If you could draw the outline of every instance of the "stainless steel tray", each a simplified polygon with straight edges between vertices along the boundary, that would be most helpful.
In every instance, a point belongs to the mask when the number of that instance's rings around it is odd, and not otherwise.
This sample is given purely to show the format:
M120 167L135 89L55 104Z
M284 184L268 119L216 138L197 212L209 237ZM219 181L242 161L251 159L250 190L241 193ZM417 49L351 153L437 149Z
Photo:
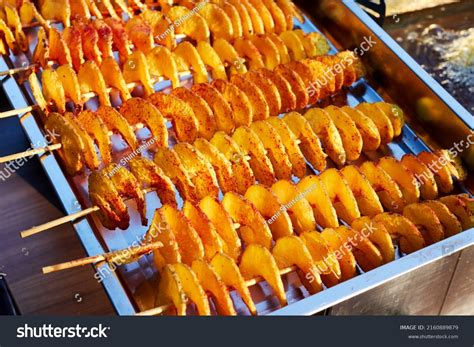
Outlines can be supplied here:
M368 80L360 80L344 94L333 98L332 103L354 105L360 102L396 101L409 116L409 123L404 127L403 136L378 152L362 159L374 160L383 155L391 155L399 159L404 153L417 153L442 146L446 148L467 135L473 127L473 117L464 109L431 78L379 27L359 8L351 1L323 1L313 2L306 7L307 13L316 14L303 25L297 24L306 31L321 30L334 44L333 50L356 48L365 37L371 36L378 42L363 58L369 68ZM303 288L294 274L285 275L284 281L289 303L288 307L280 308L265 283L252 287L252 292L259 314L282 314L286 315L315 314L357 295L474 244L474 230L469 230L410 255L401 257L395 261L367 273L360 273L357 277L312 296ZM132 315L138 311L142 293L151 288L149 280L154 276L153 263L148 256L135 263L125 266L105 277L103 284L116 310L119 315ZM73 224L89 256L109 251L126 248L134 241L142 237L147 228L140 226L136 209L131 207L131 227L126 231L110 231L103 228L95 217L89 217ZM78 212L77 200L84 208L90 205L87 196L86 177L66 178L54 155L41 155L41 162L67 214ZM445 117L440 121L425 128L417 122L416 101L423 97L428 97L438 110L442 110ZM28 90L11 78L3 82L3 87L14 108L20 108L33 104ZM31 142L36 144L44 142L39 115L27 114L21 118L21 123ZM19 65L28 58L19 56L12 59L0 59L0 70ZM148 194L147 199L149 220L159 203L154 194ZM458 190L472 193L472 177L467 182L468 188L460 184ZM236 305L239 313L246 314L245 306L236 297ZM105 272L109 265L102 265Z

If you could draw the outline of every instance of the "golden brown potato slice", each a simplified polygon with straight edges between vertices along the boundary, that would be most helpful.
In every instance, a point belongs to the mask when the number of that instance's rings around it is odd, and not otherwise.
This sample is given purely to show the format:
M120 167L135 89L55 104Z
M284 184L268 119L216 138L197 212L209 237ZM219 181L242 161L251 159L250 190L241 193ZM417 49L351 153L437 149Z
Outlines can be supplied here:
M267 119L270 115L270 109L264 94L261 89L257 85L250 81L240 75L233 75L229 80L246 94L252 106L253 112L253 120L260 120Z
M111 154L112 150L112 145L111 140L108 134L108 130L106 126L101 119L97 117L95 113L89 110L84 110L78 114L77 119L78 121L87 132L96 142L100 152L102 161L107 166L112 160Z
M173 149L163 148L159 148L155 155L154 161L172 181L175 185L181 197L186 200L195 201L197 200L197 189L192 181L189 173L185 169L178 155Z
M438 218L440 222L443 227L445 237L449 237L459 233L462 231L462 226L460 222L454 214L450 211L446 205L438 201L433 200L427 201L422 204L426 205L431 208Z
M177 263L170 266L175 270L181 283L183 291L190 300L192 302L196 305L197 311L200 316L210 316L211 312L208 299L204 290L200 284L198 279L196 275L188 265L180 263Z
M123 166L112 163L107 166L104 170L103 173L111 180L121 197L128 199L134 200L136 202L137 208L140 214L142 225L146 226L148 225L148 221L146 217L146 206L145 197L138 181L136 177L128 170Z
M245 78L253 83L258 86L263 93L269 107L270 116L276 116L280 113L282 106L281 96L276 86L273 82L257 71L250 71L245 74Z
M254 45L258 50L262 56L264 64L267 69L272 70L281 63L280 53L277 47L273 41L266 35L254 35L249 38Z
M269 250L259 245L253 244L247 247L242 256L239 266L239 268L244 278L248 281L256 278L260 276L267 282L274 291L281 305L286 306L287 302L284 288L276 262Z
M239 259L241 251L241 241L236 231L230 215L228 213L219 202L218 200L211 197L206 197L200 201L199 205L200 209L204 212L216 229L221 238L224 243L223 246L224 252L235 260Z
M357 80L361 78L366 75L366 69L360 58L352 51L346 50L348 51L343 51L336 54L336 56L346 62L346 68L344 69L345 81L344 85L349 86ZM348 75L355 75L349 77Z
M362 217L355 220L351 225L352 228L360 233L363 237L367 238L377 247L381 254L385 264L395 259L395 251L392 239L386 228L380 223L376 223L368 217Z
M278 197L279 201L283 204L283 208L289 213L294 229L298 234L307 231L312 231L316 229L316 223L311 206L305 198L305 192L301 192L295 185L289 181L284 180L280 180L271 187L272 192Z
M391 142L393 140L395 132L392 123L386 113L382 109L378 108L375 104L362 103L357 105L355 109L359 110L373 121L377 127L380 134L382 144L386 144Z
M119 66L116 61L112 56L103 60L100 69L105 82L107 86L114 88L119 91L121 97L123 101L128 100L131 96L131 95Z
M454 188L454 184L452 174L448 167L447 160L443 157L441 157L433 153L427 152L422 152L417 155L418 159L430 169L434 175L439 191L446 194L452 192Z
M289 68L281 64L276 67L274 71L280 74L290 83L292 90L296 97L296 109L290 109L289 111L295 110L299 110L304 108L308 105L309 101L309 96L307 88L304 83L301 77L295 72Z
M319 139L312 129L308 121L300 114L296 112L291 112L293 113L286 114L283 119L288 126L297 138L301 141L300 148L305 157L315 170L321 171L325 169L327 165L326 160L327 156L323 150Z
M143 87L144 91L147 96L154 94L154 84L151 78L147 60L145 54L140 51L136 51L129 55L126 61L123 66L123 77L127 83L140 83Z
M79 84L77 76L73 68L69 65L63 65L58 67L56 71L60 84L64 89L65 96L69 98L77 105L82 105L83 103Z
M332 251L333 251L336 258L338 260L341 271L340 281L344 281L353 278L356 274L356 261L354 256L349 247L345 247L345 242L343 238L340 233L336 230L331 228L327 228L322 231L320 235L327 243Z
M194 143L194 145L211 164L215 170L218 181L222 191L225 193L229 191L235 191L235 181L233 177L233 173L232 166L231 162L214 146L206 140L199 137Z
M402 165L410 171L414 176L418 184L420 190L420 194L423 200L432 200L438 198L438 187L435 180L434 176L430 169L420 160L414 155L410 154L407 154L402 157L401 161Z
M292 168L292 172L296 177L301 178L306 174L306 161L304 156L299 147L299 141L295 135L287 125L284 121L279 118L275 117L271 117L264 121L272 126L277 132L285 148L287 154L291 163Z
M239 0L237 1L241 2L246 9L249 15L250 19L252 23L253 32L256 34L261 34L265 33L265 25L262 19L262 18L256 8L247 0Z
M153 48L154 44L154 39L152 29L148 23L144 19L139 16L136 16L131 18L126 22L125 29L131 41L136 49L146 54Z
M233 288L239 293L249 310L252 315L257 315L257 311L249 290L241 273L236 263L232 258L227 255L222 253L218 253L212 258L211 265L226 286Z
M132 128L126 119L117 111L114 108L106 106L100 106L96 113L96 116L101 119L108 129L110 131L114 131L120 134L130 147L134 151L138 146L138 142L134 132Z
M120 62L124 62L132 52L131 46L128 35L126 32L122 22L118 20L111 18L106 18L105 21L109 26L112 30L113 36L113 41L114 45L117 49L120 58Z
M154 162L144 157L137 156L128 163L132 173L141 184L142 189L153 189L157 194L162 204L168 204L173 206L177 206L176 195L174 190L174 186L170 178L166 176L161 168L157 166Z
M47 67L49 59L49 49L48 38L44 28L40 27L37 33L37 44L33 52L32 59L32 63L38 64L43 68ZM13 34L4 21L0 19L0 30L3 34L4 40L12 52L15 48L14 43L15 39ZM7 54L8 53L2 40L1 46L3 46L2 53ZM77 70L80 65L78 66L74 65ZM82 51L82 43L81 45L81 53Z
M280 57L280 64L286 64L290 62L291 60L288 49L284 42L280 37L280 36L274 33L266 33L265 35L274 43L278 50Z
M236 191L241 194L244 194L248 187L255 183L255 177L249 163L249 158L244 153L237 143L229 136L222 132L217 132L211 140L211 144L215 146L219 151L223 153L227 160L229 160L232 164L232 169L234 173Z
M438 150L433 153L439 157L442 162L446 161L446 165L450 171L453 176L460 181L463 181L467 179L468 173L464 167L462 157L457 153L453 153L449 150Z
M44 97L48 103L54 104L60 113L64 113L66 110L66 94L60 79L56 71L51 68L46 68L48 69L43 70L42 79L42 85Z
M201 6L198 13L202 16L207 23L210 31L212 35L213 39L217 39L221 38L225 40L231 40L234 36L233 28L232 23L230 19L224 10L215 4L209 3L204 4L206 5Z
M235 7L236 10L239 16L242 29L242 35L239 36L248 37L253 34L253 25L248 11L244 5L238 0L220 1L215 1L217 0L213 1L218 3L222 6L224 6L224 11L226 6L222 4L228 3ZM235 31L234 33L234 37L238 37Z
M467 230L474 227L474 209L472 208L473 200L465 196L460 195L456 196L454 195L452 196L442 197L439 201L447 206L450 211L456 216L461 223L463 230Z
M233 114L233 118L236 126L246 125L244 126L249 126L253 119L253 109L249 99L246 94L235 85L226 81L221 79L217 79L212 82L212 84L223 96L231 107Z
M262 20L265 32L273 32L275 28L275 24L272 16L271 13L261 0L249 0L249 3L255 8L257 12L260 16Z
M235 122L233 116L232 110L230 106L227 102L223 95L219 93L217 89L211 85L206 83L207 84L194 84L191 90L205 100L211 108L214 114L217 126L217 129L226 133L231 133L235 128Z
M295 32L300 38L302 42L305 49L306 57L311 58L328 54L331 48L328 42L323 35L317 32L313 32L305 34L302 30L296 30Z
M395 182L399 185L406 203L409 204L418 202L420 198L420 191L415 176L398 161L392 157L384 157L379 160L378 166L380 167L390 175Z
M301 64L306 65L308 69L306 73L308 74L306 84L310 98L310 102L314 103L319 99L324 99L338 92L343 87L343 71L335 72L334 65L340 64L333 61L338 59L333 56L320 56L313 59L307 59L301 60Z
M208 66L210 69L213 79L220 79L227 80L227 76L223 62L215 50L208 42L201 41L198 42L196 47L201 58L204 64Z
M102 55L102 59L113 57L113 33L111 28L107 25L103 19L96 19L92 22L94 27L97 31L99 37L99 41L97 43L99 49ZM108 1L109 6L111 1Z
M94 141L92 138L77 120L71 112L65 112L64 117L69 124L74 128L75 133L79 135L84 145L84 150L83 154L85 163L88 168L92 170L97 170L101 163L98 154L96 150Z
M199 129L199 124L193 110L189 104L178 98L161 92L157 92L150 96L148 99L162 114L167 119L171 120L178 141L185 142L192 142L197 138Z
M161 242L163 246L159 249L153 252L154 263L159 273L168 264L182 263L182 259L176 238L170 227L164 219L160 210L156 210L153 217L151 225L144 238L144 243Z
M230 74L242 74L248 71L243 61L239 56L234 47L227 41L223 39L218 39L213 42L213 47L223 63L230 67L229 68Z
M346 243L352 248L352 252L356 258L357 262L363 271L367 272L380 266L384 263L383 257L381 253L377 247L365 236L361 233L351 228L344 226L337 228L336 230L341 236L345 243Z
M378 150L381 144L381 138L378 129L373 121L363 113L356 109L347 106L343 106L340 110L349 116L355 124L363 140L363 150L369 152Z
M304 242L298 236L287 236L277 240L275 245L272 250L272 254L279 268L284 269L295 265L299 269L298 274L302 282L311 294L315 294L323 289L321 278L317 268L309 251Z
M59 32L55 27L51 27L49 31L49 49L47 50L48 54L48 59L52 61L57 61L61 65L72 65L72 59L70 53L69 48ZM86 46L85 44L84 46L83 46L85 50L84 53L87 53ZM95 57L87 57L94 60ZM99 63L100 61L100 54L98 58ZM83 33L83 39L84 37L84 31Z
M35 101L38 108L44 111L48 111L48 106L43 94L42 89L42 88L35 73L31 73L28 77L28 82L33 96Z
M204 246L198 234L188 221L184 214L175 207L169 205L165 205L160 208L160 212L164 221L168 224L175 237L178 244L183 263L190 265L195 260L204 259Z
M192 39L196 41L208 41L210 36L210 31L209 26L205 19L201 16L200 11L198 13L192 12L185 7L181 6L172 6L166 14L171 20L174 24L177 20L181 24L178 26L173 26L177 34L184 34ZM182 17L183 18L187 18L187 20L183 21Z
M200 237L203 243L205 255L205 259L209 261L218 253L223 252L223 242L221 239L214 226L204 212L196 205L188 201L184 201L183 210L184 215L188 218L190 224L196 231Z
M281 108L278 112L288 112L292 110L296 109L296 94L292 91L292 87L288 81L282 75L282 74L276 71L272 71L265 69L260 69L258 72L274 84L277 89L280 96L281 104Z
M83 94L92 92L98 95L99 101L101 105L107 106L111 106L110 99L105 81L100 70L94 61L86 61L81 67L78 74L78 79L82 95Z
M401 135L403 127L405 123L404 113L402 109L397 105L384 102L379 102L374 104L377 107L383 111L389 118L391 120L394 131L394 136L397 137Z
M339 226L339 223L336 211L329 196L325 187L317 175L308 175L298 182L297 187L301 192L305 192L305 198L310 203L317 224L324 228L330 227L335 228Z
M274 29L275 33L279 34L287 30L287 25L285 15L284 13L276 3L272 0L264 0L263 3L269 12L274 22Z
M221 315L232 316L237 314L236 312L228 289L214 269L203 260L195 260L192 265L192 269L197 276L201 285L205 291L212 295L215 302L217 313Z
M204 99L192 91L184 87L180 87L172 90L171 95L176 97L186 102L193 110L195 115L198 122L198 136L209 140L217 130L217 124L213 114L212 110Z
M177 64L171 52L168 48L161 46L157 46L148 53L146 57L150 71L150 75L156 78L159 77L164 77L170 80L173 88L177 88L180 86L180 82ZM200 71L198 69L198 74Z
M154 138L158 147L168 147L168 131L166 127L165 120L161 112L149 101L139 98L131 98L122 104L120 111L121 115L131 124L136 124L141 123L147 126Z
M292 61L298 61L306 58L305 50L302 42L299 36L293 31L288 30L280 34L279 37L283 40L289 51L290 55Z
M292 165L288 155L287 154L281 138L275 128L265 121L258 121L251 124L251 128L260 139L273 166L277 179L286 179L290 180L292 176Z
M157 14L154 20L149 22L152 28L155 42L160 45L166 47L171 50L175 48L177 43L175 28L178 32L178 29L174 27L174 23L168 16L153 10L153 14ZM204 20L200 21L204 24L197 30L189 33L189 37L201 35L205 37L209 37L209 31L207 25Z
M272 233L274 241L282 237L292 235L293 231L292 223L288 212L284 210L282 205L275 194L267 188L261 185L254 185L249 187L244 197L251 202L258 210L261 215L266 219Z
M341 276L341 269L335 254L332 250L329 245L319 232L305 232L300 235L301 240L305 243L306 247L310 253L317 270L321 276L322 281L327 287L331 287L339 283Z
M98 216L104 227L111 230L118 228L125 230L129 227L129 223L130 219L127 208L114 184L107 175L100 171L95 171L89 176L88 185L89 196L92 204L99 207Z
M377 193L381 202L385 209L394 212L402 212L405 205L402 193L398 184L392 179L388 173L372 162L364 162L360 167L361 171Z
M324 149L330 158L336 165L341 166L345 165L347 158L343 143L339 132L331 117L325 110L317 108L312 108L305 113L304 116L308 121L312 129L321 140Z
M246 246L253 244L258 244L270 249L272 245L272 234L265 220L254 205L249 201L240 195L232 192L227 192L222 201L222 205L232 218L234 222L240 225L239 229L239 233Z
M340 172L344 177L347 182L357 201L358 206L360 211L362 215L372 217L376 215L384 212L382 205L377 194L374 189L365 177L360 171L357 167L351 165L343 168Z
M226 13L230 20L232 24L233 32L233 37L237 38L243 36L243 34L242 21L238 11L234 5L227 1L223 0L224 1L210 1L215 3Z
M160 274L160 279L157 290L157 295L155 303L155 306L160 306L164 305L173 304L176 310L177 315L182 316L186 316L187 298L178 275L174 269L171 265L166 265Z
M407 254L412 253L423 248L426 244L423 236L414 224L410 220L403 216L395 214L385 213L376 216L373 220L374 222L382 224L393 238L398 238L401 251Z
M237 128L232 137L235 142L239 145L244 155L250 157L249 163L256 178L260 182L265 185L270 185L275 182L275 172L271 162L267 155L267 152L262 141L257 134L249 127L242 126L242 127ZM243 159L239 157L235 157L231 161L235 163Z
M324 74L324 65L318 62L312 61L312 64L306 64L301 61L292 61L286 64L286 66L300 76L307 90L309 98L309 103L313 104L317 103L319 99L322 99L329 95L329 93L325 93L324 85L322 88L315 80L314 76L315 74L314 69L318 68L317 79ZM314 65L317 64L317 66Z
M237 38L233 45L239 57L244 59L247 63L250 70L254 70L259 69L264 67L263 58L256 46L249 40L242 38Z
M64 164L66 170L69 175L73 176L79 173L83 168L84 144L79 134L76 133L74 127L68 122L66 118L59 114L53 112L48 115L45 124L45 130L53 134L59 134L52 139L56 143L60 143L62 147L58 153Z
M342 173L335 169L328 169L319 176L326 189L335 209L336 209L339 218L349 223L360 217L360 211L357 204L357 201L348 183L342 174Z
M293 21L293 17L297 17L295 18L301 23L305 23L305 17L291 0L278 0L276 1L278 5L282 10L287 18L287 21ZM291 30L292 26L293 25L290 26L288 22L287 24L288 26L288 30Z
M186 41L182 42L175 48L174 53L175 54L184 60L192 72L193 76L194 83L205 83L209 81L209 78L207 70L197 50L191 43Z
M219 189L215 172L211 164L207 160L196 148L189 144L185 143L178 143L174 148L174 150L178 155L183 166L190 176L193 183L194 183L199 199L203 198L208 195L215 197L219 194Z
M340 109L333 106L330 106L324 109L329 115L340 133L343 145L346 152L347 158L349 161L353 161L359 159L362 151L363 143L361 135L358 130L355 124L352 120L346 113L341 111Z

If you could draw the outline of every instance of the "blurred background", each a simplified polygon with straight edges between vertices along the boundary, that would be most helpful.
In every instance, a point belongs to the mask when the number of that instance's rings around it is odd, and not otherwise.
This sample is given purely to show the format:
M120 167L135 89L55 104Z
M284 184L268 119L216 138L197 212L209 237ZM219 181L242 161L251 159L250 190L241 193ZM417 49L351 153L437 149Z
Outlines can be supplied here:
M386 0L386 15L383 27L414 59L472 114L474 114L474 0Z

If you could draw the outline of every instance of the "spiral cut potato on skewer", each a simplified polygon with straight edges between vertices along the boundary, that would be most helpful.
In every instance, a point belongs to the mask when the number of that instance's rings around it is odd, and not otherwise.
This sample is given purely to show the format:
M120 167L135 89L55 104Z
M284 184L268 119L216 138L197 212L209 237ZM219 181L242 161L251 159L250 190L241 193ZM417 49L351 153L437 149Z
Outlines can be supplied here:
M160 313L186 315L191 304L199 315L212 315L209 304L210 298L214 302L217 315L236 315L230 292L234 290L241 297L251 314L256 315L257 311L249 287L263 280L267 282L282 307L288 303L281 276L295 270L309 294L314 294L358 275L357 264L365 273L395 259L395 244L399 245L402 253L411 253L430 244L431 235L438 227L443 232L448 232L455 224L456 234L467 228L461 226L459 210L446 201L451 200L462 206L462 214L470 215L472 227L474 216L473 200L464 195L452 195L442 199L408 205L410 209L429 212L431 220L423 222L409 213L399 214L384 213L357 218L350 225L295 233L291 227L288 234L271 234L268 242L261 243L261 237L267 233L262 227L267 225L259 209L249 200L234 193L227 193L221 203L210 197L204 198L199 205L185 202L184 215L177 209L166 205L156 211L153 222L145 238L145 242L162 242L162 247L153 251L154 262L160 277L158 284L147 296L148 306L142 306L143 311L157 305ZM250 195L260 194L255 189L268 189L257 185L249 188ZM247 236L260 229L260 235ZM230 249L237 249L238 253L228 253ZM281 214L278 219L284 218L285 214ZM211 208L208 201L214 201ZM215 222L217 212L220 218ZM444 225L441 221L450 221ZM232 229L232 237L228 236ZM247 208L252 207L253 213Z
M299 92L313 95L311 102L338 92L342 88L342 84L330 90L324 90L324 80L334 78L336 69L343 68L343 74L354 75L355 67L360 64L356 56L349 56L344 62L339 58L342 54L330 57L323 62L316 61L314 57L307 57L297 65L307 67L308 71L304 70L299 72L305 74L305 81L293 75L299 73L296 69L288 82L282 81L286 77L278 76L275 82L261 71L246 74L248 69L252 70L276 67L272 64L265 65L261 64L255 65L246 56L238 54L228 42L218 40L213 47L204 42L199 42L196 48L185 40L172 50L165 47L157 46L145 54L141 50L128 54L121 67L110 54L112 44L110 40L101 45L87 37L87 49L82 49L79 32L71 35L72 44L78 44L71 50L55 28L50 29L50 45L46 42L46 32L41 28L38 33L38 44L33 54L33 61L42 66L47 74L55 74L50 60L56 60L61 66L55 71L62 76L67 69L67 78L61 78L59 83L43 83L43 91L48 102L61 111L65 108L66 99L80 107L93 96L97 95L101 104L110 105L108 94L113 90L119 91L122 100L126 100L135 87L141 85L146 95L152 94L154 83L165 78L170 80L174 89L180 86L180 74L191 71L195 83L209 83L208 68L213 77L228 80L227 74L239 73L244 75L247 81L239 87L248 89L247 83L257 86L267 98L271 112L280 111L282 102L269 97L285 84L284 89L292 88L308 89ZM102 45L108 47L103 49L109 53L99 59ZM305 99L297 105L302 108L309 102ZM356 80L355 76L352 81L348 78L345 86L349 86ZM275 50L275 62L280 60L277 50ZM254 47L256 55L262 60L259 51ZM225 42L224 47L219 48L219 42ZM317 65L319 69L309 69L313 65ZM42 95L34 95L38 101ZM293 87L295 78L298 85ZM238 84L238 80L233 80L233 84Z
M277 179L290 179L293 175L300 178L305 176L308 162L317 172L326 169L328 154L335 164L346 165L346 151L352 150L350 142L344 149L339 130L329 117L315 121L314 114L319 113L324 114L325 109L311 109L304 115L295 112L285 115L281 118L276 117L254 122L248 126L241 126L226 134L215 127L206 130L207 138L199 137L201 125L218 124L213 116L211 107L207 107L206 101L189 89L184 93L179 93L180 99L175 97L175 92L170 95L156 93L149 101L138 98L131 98L123 104L119 112L110 107L100 107L95 113L88 110L82 111L77 116L67 112L64 117L56 113L51 113L46 120L46 127L61 135L53 141L65 145L60 151L67 172L71 175L79 174L86 168L94 170L111 163L111 141L108 137L114 133L119 134L135 156L145 150L157 148L163 153L168 150L169 137L164 118L171 120L178 140L186 140L193 144L200 153L197 157L203 157L212 165L223 191L233 190L243 193L248 186L248 182L258 181L270 185ZM416 158L412 158L419 164L415 171L412 165L404 169L405 175L393 173L398 167L388 159L382 162L386 171L391 172L413 200L421 194L402 181L409 176L405 171L410 170L419 175L426 171L426 166ZM391 180L388 173L380 174L367 163L360 167L369 179L387 185L384 189L395 190L390 185ZM371 119L379 108L380 102L366 106L367 115L359 112L373 128L373 133L377 135L377 130ZM140 146L135 131L145 126L150 132L152 137ZM434 180L427 180L421 191L432 190L428 197L438 194ZM346 115L348 123L353 125L347 131L353 131L352 138L360 137L365 144L365 139L350 118ZM380 200L389 207L397 193L392 193L388 198L384 194ZM193 109L205 113L198 121L194 117ZM358 159L362 153L361 146L357 146L356 155L351 159ZM339 112L345 116L344 108L332 108L331 112ZM450 177L446 176L439 183L448 186ZM71 152L69 143L76 143L77 151ZM356 182L359 176L355 174L346 173ZM234 179L229 179L234 169L236 174ZM332 129L329 133L320 129ZM222 112L215 105L216 112ZM210 89L218 96L217 91ZM448 184L442 183L448 179Z
M248 37L253 34L259 35L267 33L279 34L293 29L293 22L287 26L282 17L283 13L290 16L299 14L292 6L285 3L268 1L264 4L258 1L237 0L239 1L190 2L169 6L161 2L153 5L160 7L160 11L145 6L140 8L141 13L135 16L123 0L105 0L97 7L95 1L44 0L38 11L33 3L27 0L5 4L0 11L0 29L7 37L8 45L4 47L5 53L8 49L14 52L29 49L23 27L36 24L47 30L51 30L51 21L58 21L62 23L69 38L76 43L72 49L78 49L77 43L83 41L85 47L99 42L99 46L103 41L113 42L119 53L122 60L130 53L130 44L147 54L155 43L173 49L176 44L175 34L183 34L196 41L207 41L211 38L215 40L220 38L231 40L241 37ZM304 45L307 56L328 49L328 45L322 42L320 35L311 34L307 41L305 36L298 34L295 40ZM83 37L78 36L72 37L70 32L81 33L71 28L77 27L77 22L86 22L91 20L95 21L86 28L87 32L83 32ZM100 59L100 53L92 56ZM125 22L123 13L127 19Z
M417 225L426 225L432 239L431 243L443 238L442 228L443 224L448 227L450 235L459 229L449 218L443 215L442 223L434 218L430 212L420 213L429 208L440 213L446 212L433 205L413 206L423 197L420 193L425 185L433 183L422 179L435 171L432 167L425 167L423 176L418 175L403 164L405 160L397 161L390 157L383 157L377 162L365 162L359 166L349 165L340 170L328 169L317 175L306 175L295 185L290 181L291 177L280 177L275 174L274 164L266 156L266 150L262 143L252 142L250 148L244 143L220 132L214 135L210 142L199 138L194 145L181 143L172 148L160 147L155 155L154 162L138 155L130 161L132 175L125 175L125 167L111 167L93 173L94 177L112 178L111 184L115 184L114 175L123 171L122 176L130 180L126 187L133 190L124 192L120 185L104 194L100 185L96 189L95 180L90 181L89 194L103 198L93 202L100 207L99 215L107 228L127 228L129 218L121 198L135 198L140 211L145 211L143 199L137 192L141 189L156 190L163 204L169 201L175 206L175 200L171 199L176 189L183 200L194 202L207 197L217 198L220 190L226 195L224 206L240 205L239 213L232 214L241 225L247 225L242 234L244 240L258 240L259 244L268 245L270 232L282 235L290 234L288 219L276 221L271 218L278 211L277 207L281 204L288 210L293 229L300 233L320 228L338 228L341 220L349 224L362 216L372 217L386 211L403 214L417 222ZM251 227L262 223L252 218L255 206L272 223L258 233ZM161 190L157 190L160 184L152 185L146 178L148 171L153 178L158 177L161 182ZM469 218L458 212L464 227L470 225ZM236 194L242 194L255 205L251 206L242 201ZM243 131L242 136L251 136L252 130L246 127L237 129ZM257 183L272 189L271 193L253 186ZM403 158L424 157L424 151L417 156L407 155ZM282 157L291 163L282 146ZM125 224L115 216L125 216ZM142 221L146 224L145 217L142 213ZM435 221L431 226L429 220Z

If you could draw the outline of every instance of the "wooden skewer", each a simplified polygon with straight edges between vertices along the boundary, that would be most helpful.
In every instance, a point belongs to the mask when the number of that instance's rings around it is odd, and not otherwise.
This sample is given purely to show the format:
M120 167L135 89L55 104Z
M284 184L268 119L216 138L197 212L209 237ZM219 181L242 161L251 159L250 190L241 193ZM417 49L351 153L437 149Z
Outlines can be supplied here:
M166 305L160 306L155 308L137 313L136 316L154 316L159 315L165 312L173 307L172 303ZM246 281L245 283L247 287L250 287L255 285L260 282L264 281L265 280L261 277L256 277L258 278L251 279ZM279 272L281 277L282 276L296 270L297 270L297 266L293 266L280 270Z
M159 248L163 247L163 244L160 242L154 242L149 244L138 246L127 249L116 251L95 256L88 257L46 267L42 269L43 273L46 274L63 270L87 265L94 264L104 261L109 262L113 259L123 259L127 256L124 255L128 252L128 257L132 259L132 256L143 255L147 254Z
M49 145L45 147L33 149L23 152L10 155L2 157L0 157L0 163L3 163L12 161L23 158L30 157L37 154L42 154L48 152L49 152L60 149L63 146L60 144L52 144L54 145Z
M36 64L32 64L27 66L9 69L10 70L2 71L0 72L0 76L9 76L35 68L39 65Z
M36 107L36 105L32 106L29 106L24 108L16 109L8 111L2 112L0 114L0 119L15 116L33 111Z
M70 215L68 215L50 222L31 228L20 233L22 238L26 238L31 236L42 232L52 228L56 227L83 217L100 210L99 206L93 206L93 207L86 209Z

